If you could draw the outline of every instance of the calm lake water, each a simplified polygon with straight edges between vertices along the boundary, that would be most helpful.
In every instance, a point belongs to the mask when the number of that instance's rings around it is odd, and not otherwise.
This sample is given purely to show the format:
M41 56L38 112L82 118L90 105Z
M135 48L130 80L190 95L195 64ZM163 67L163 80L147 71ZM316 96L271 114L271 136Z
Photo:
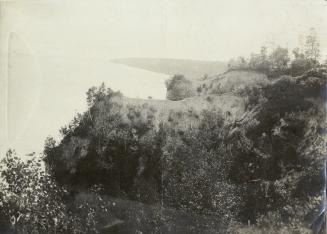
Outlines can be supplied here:
M35 151L37 153L42 151L46 136L52 136L60 140L59 129L70 121L77 112L83 112L86 108L86 91L93 86L98 86L103 82L109 87L115 90L120 90L125 96L139 98L146 98L150 96L157 99L164 99L166 92L164 82L169 76L122 65L111 63L109 59L105 59L64 57L52 57L46 56L37 58L37 61L33 61L28 55L15 55L11 61L11 70L9 70L8 107L8 129L9 147L13 148L21 155Z

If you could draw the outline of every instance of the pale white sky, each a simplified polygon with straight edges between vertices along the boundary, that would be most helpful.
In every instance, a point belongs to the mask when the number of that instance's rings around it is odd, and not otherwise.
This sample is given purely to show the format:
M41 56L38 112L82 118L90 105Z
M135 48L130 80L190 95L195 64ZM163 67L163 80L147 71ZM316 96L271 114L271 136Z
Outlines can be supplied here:
M327 1L321 0L204 0L96 0L89 1L82 0L22 0L5 2L7 18L11 21L11 30L15 31L24 37L37 54L73 56L85 56L110 58L123 57L159 57L222 60L226 60L239 55L246 55L258 50L262 44L270 45L274 43L292 47L296 46L300 34L304 34L313 26L319 33L323 53L327 52Z

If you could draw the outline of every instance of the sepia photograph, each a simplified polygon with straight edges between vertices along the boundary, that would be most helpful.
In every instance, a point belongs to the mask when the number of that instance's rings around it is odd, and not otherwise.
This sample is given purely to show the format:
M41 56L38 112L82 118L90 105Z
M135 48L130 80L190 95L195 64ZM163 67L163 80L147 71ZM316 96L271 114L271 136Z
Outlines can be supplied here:
M282 234L326 234L326 207L327 61L327 0L92 0L0 0L0 234Z

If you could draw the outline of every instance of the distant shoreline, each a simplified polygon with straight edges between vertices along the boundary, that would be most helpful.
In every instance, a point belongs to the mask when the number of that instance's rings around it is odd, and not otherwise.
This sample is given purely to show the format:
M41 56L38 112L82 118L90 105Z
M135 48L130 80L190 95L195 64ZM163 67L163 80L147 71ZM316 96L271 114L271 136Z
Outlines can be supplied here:
M181 59L159 58L120 58L109 60L113 63L121 64L132 67L143 69L149 71L168 75L181 74L190 79L198 79L206 75L211 76L219 74L225 72L227 69L227 63L218 61L195 60L187 59Z

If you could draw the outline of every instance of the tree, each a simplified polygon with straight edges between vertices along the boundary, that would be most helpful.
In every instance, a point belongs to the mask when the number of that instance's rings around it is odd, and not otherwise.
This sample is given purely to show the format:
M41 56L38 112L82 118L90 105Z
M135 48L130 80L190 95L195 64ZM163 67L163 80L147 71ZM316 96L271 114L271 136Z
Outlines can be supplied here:
M270 55L270 59L272 67L273 70L278 71L283 71L287 69L288 67L288 63L290 60L290 58L288 54L288 50L287 48L277 47L277 48L273 50L273 51Z
M183 75L174 75L172 78L166 81L167 95L167 99L175 101L184 99L190 97L194 96L194 92L191 81L186 79Z
M261 58L260 54L256 54L252 53L250 57L249 64L249 68L256 70L260 67L261 62Z
M297 47L292 51L294 56L294 60L291 61L291 68L290 66L291 74L294 76L302 75L303 74L307 71L315 67L319 64L320 53L320 49L319 47L320 45L318 39L317 34L314 28L311 28L309 33L306 37L304 48L304 49Z
M99 233L97 227L98 223L93 213L94 207L83 203L83 207L71 205L70 210L67 208L64 198L68 196L68 191L56 183L42 165L42 159L31 158L25 162L19 159L13 150L9 150L0 164L0 171L2 180L0 182L0 233L14 233L18 234L33 233L37 234L46 233ZM69 211L76 210L74 212Z
M271 66L271 62L269 59L267 52L267 47L263 46L262 46L260 50L260 53L256 54L251 54L249 62L247 66L251 69L265 73L265 74L269 74Z
M292 52L294 57L294 59L304 59L305 57L304 53L302 51L299 47L295 47L297 48L294 48Z
M228 63L228 68L231 69L247 69L248 67L248 65L246 59L242 56L239 57L235 59L230 60Z
M1 163L1 175L3 179L1 186L2 187L0 196L1 214L4 222L0 226L7 226L7 231L11 230L16 233L53 233L56 231L63 231L68 223L65 223L64 211L65 207L60 197L65 193L61 188L57 187L53 180L41 168L41 160L29 159L26 163L19 160L14 151L9 150L6 156Z
M305 55L306 59L311 60L315 63L318 63L318 60L320 56L320 44L318 40L317 34L314 28L311 28L309 33L306 37L305 46Z
M311 64L310 60L306 59L305 55L302 50L298 47L295 47L292 52L294 57L294 58L291 62L290 68L291 72L291 75L294 76L302 75L305 71L307 71L312 68L312 62Z

